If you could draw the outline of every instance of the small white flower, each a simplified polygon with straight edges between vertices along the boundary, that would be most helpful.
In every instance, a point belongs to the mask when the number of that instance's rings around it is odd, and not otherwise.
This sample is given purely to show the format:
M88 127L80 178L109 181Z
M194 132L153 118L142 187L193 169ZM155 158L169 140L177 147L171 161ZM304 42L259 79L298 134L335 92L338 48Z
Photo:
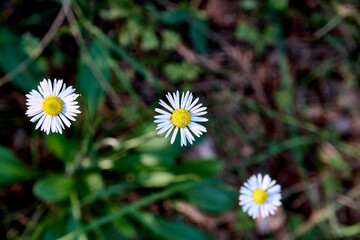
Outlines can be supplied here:
M249 178L240 189L239 204L246 213L254 219L260 216L264 218L275 213L275 211L281 204L281 189L280 185L276 184L276 181L271 179L268 175L263 176L260 174L254 175Z
M28 94L26 94L28 107L26 113L27 117L32 117L29 121L34 122L39 120L35 128L36 130L41 126L40 130L49 134L50 131L62 133L62 129L65 129L64 124L69 128L72 123L68 120L74 121L76 116L80 113L78 103L75 101L79 95L74 93L75 89L71 86L66 88L66 84L61 80L57 81L55 78L52 85L50 80L46 81L45 78L38 87L39 91L33 90Z
M181 142L181 146L186 146L187 140L191 145L195 139L191 133L190 130L199 138L202 133L207 131L205 127L196 122L207 122L209 119L199 116L205 115L207 107L200 107L203 105L201 104L196 105L199 99L199 97L193 101L193 95L188 90L185 95L184 91L180 98L179 90L177 92L172 94L172 96L169 92L166 96L170 104L170 106L162 100L159 101L159 104L164 107L167 111L157 108L154 110L162 115L155 116L155 123L159 124L155 130L159 130L158 134L166 132L165 138L167 138L173 130L171 141L172 145L176 137L180 128Z

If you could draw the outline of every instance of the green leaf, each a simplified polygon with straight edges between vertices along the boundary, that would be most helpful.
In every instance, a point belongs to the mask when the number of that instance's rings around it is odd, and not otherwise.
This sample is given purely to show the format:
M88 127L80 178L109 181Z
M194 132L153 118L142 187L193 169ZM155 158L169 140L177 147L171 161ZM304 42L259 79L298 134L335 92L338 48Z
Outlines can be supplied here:
M147 174L151 172L154 172L168 169L172 164L169 160L172 161L172 159L168 159L163 157L160 153L134 153L124 157L114 162L114 168L118 173L127 174L135 174L136 176L140 176L140 174Z
M266 45L266 41L265 43L262 35L258 29L254 27L250 26L245 22L240 22L242 23L238 24L235 33L235 37L240 40L245 40L249 44L259 51L263 49ZM259 41L260 37L263 40Z
M152 203L169 197L180 192L185 192L193 186L194 182L182 182L184 183L175 184L162 191L158 192L145 196L139 200L130 204L126 204L123 208L121 208L110 214L108 214L102 217L99 217L86 226L82 229L75 230L60 238L57 240L68 240L73 239L82 234L96 229L103 225L111 222L118 218L135 211Z
M67 223L65 219L57 219L57 221L51 222L54 218L54 216L50 216L53 218L51 220L47 215L46 220L46 227L44 227L44 231L42 236L41 239L44 240L52 240L56 239L60 237L66 233L66 227Z
M78 141L74 139L71 139L67 138L65 134L60 134L52 133L50 134L45 136L45 143L50 151L52 153L57 157L65 162L69 162L73 160L75 155L75 152L78 146Z
M242 210L240 207L237 211L237 220L235 224L235 225L238 230L243 231L253 229L255 228L255 223L251 217L249 217L247 213L242 211Z
M118 37L120 44L127 46L134 43L138 37L142 32L144 27L143 28L143 23L137 18L131 18L127 19L124 25L121 29L119 33L119 37Z
M0 187L3 186L11 184L19 181L23 181L29 179L34 176L34 172L30 171L23 162L20 161L11 151L6 148L2 146L0 146Z
M105 183L104 182L102 175L98 173L94 172L95 173L89 173L89 174L85 176L85 180L87 187L89 190L89 192L94 194L103 191Z
M326 199L330 199L332 198L338 193L341 191L341 186L339 178L337 175L329 171L324 171L321 175L321 179L325 195L328 198Z
M200 54L204 54L208 53L208 37L207 39L208 31L208 26L207 21L206 21L195 16L194 15L191 19L189 29L189 37L191 41L193 46Z
M130 214L141 224L145 227L149 229L157 238L155 239L172 240L188 240L192 239L201 240L208 240L210 239L206 234L199 230L189 225L184 222L177 221L173 221L158 217L149 213L134 212L134 213Z
M101 81L107 81L102 84L107 84L110 80L110 70L108 62L111 56L110 55L107 48L98 40L94 40L90 46L89 53L94 63L94 65L90 68L87 64L83 58L79 58L78 63L78 72L76 78L77 79L76 84L79 92L84 96L87 101L89 110L90 117L94 118L97 109L103 102L105 94L104 90L100 84ZM97 79L93 72L99 71L104 77Z
M282 109L287 109L290 105L291 107L292 99L293 97L289 91L282 90L278 90L280 91L275 92L275 97L277 106Z
M162 40L163 41L162 44L163 49L168 50L172 50L176 48L177 46L181 41L181 36L177 33L174 31L169 30L165 30L161 32Z
M231 210L236 200L236 197L234 192L217 187L201 183L197 183L194 188L190 189L187 191L182 193L186 199L193 203L202 210L213 213L219 213Z
M164 71L167 77L174 83L176 83L181 80L185 80L192 81L196 79L200 73L201 71L200 67L194 64L189 63L184 61L185 62L177 63L170 63L165 65Z
M141 46L143 50L147 51L157 49L159 46L159 42L154 30L155 29L148 28L142 32Z
M127 217L123 216L116 219L113 222L114 227L119 231L119 233L129 239L135 239L135 238L137 235L138 226L135 226L133 222L130 221ZM116 211L116 209L111 209L113 210L108 213L112 213Z
M217 173L221 171L221 170L223 166L222 161L214 159L216 160L209 160L189 161L184 163L180 165L175 167L175 173L180 174L188 174L186 173L196 174L202 177L210 177Z
M140 177L139 181L146 187L163 187L168 185L175 180L175 175L171 173L163 171L164 172L156 172L141 174Z
M74 179L65 176L59 175L53 175L40 180L34 185L33 191L36 196L42 200L46 202L50 202L63 200L69 197L70 193L74 190L75 184L75 183Z
M0 29L0 35L2 39L0 42L0 53L1 59L6 59L6 61L0 61L0 68L2 68L5 73L11 72L18 67L18 65L25 61L28 56L22 48L24 45L20 43L20 38L15 35L7 29ZM28 92L36 87L43 76L43 72L45 71L47 67L46 63L39 61L40 57L37 60L33 62L25 69L19 73L12 79L12 83L18 88L25 92Z
M189 11L186 9L179 9L181 10L171 11L165 11L160 14L159 20L163 23L167 25L179 25L183 23L188 19L189 15Z

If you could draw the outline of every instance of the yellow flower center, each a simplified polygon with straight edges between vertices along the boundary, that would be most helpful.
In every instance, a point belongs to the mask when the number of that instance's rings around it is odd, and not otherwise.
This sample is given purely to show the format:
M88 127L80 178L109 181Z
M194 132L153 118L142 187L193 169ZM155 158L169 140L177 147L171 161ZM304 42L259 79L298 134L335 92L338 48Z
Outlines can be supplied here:
M59 97L53 96L49 96L44 99L42 106L43 110L47 115L51 116L55 116L57 115L62 111L63 107L63 103Z
M262 189L256 189L253 193L253 201L258 204L262 204L266 202L268 196L267 192Z
M189 111L188 111L184 109L178 109L174 110L171 116L171 121L174 126L182 128L186 126L190 123L191 117Z

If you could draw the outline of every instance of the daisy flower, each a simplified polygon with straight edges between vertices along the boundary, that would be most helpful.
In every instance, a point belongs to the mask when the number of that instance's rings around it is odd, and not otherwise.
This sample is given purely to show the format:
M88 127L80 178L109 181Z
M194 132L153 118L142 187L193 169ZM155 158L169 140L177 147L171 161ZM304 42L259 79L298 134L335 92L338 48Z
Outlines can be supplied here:
M254 219L260 216L264 218L275 213L275 211L281 204L281 189L280 185L276 184L276 181L271 179L267 174L263 178L261 174L250 176L247 182L246 181L240 190L239 205L242 206L243 211L249 213L247 214Z
M202 133L207 131L205 127L197 123L200 122L207 122L209 119L199 116L205 115L207 107L202 107L201 108L202 104L197 104L200 98L196 98L193 102L193 95L188 90L186 93L182 92L180 100L179 90L177 92L172 94L172 96L169 92L166 96L170 104L170 106L161 99L158 103L168 111L157 108L155 108L156 113L157 112L161 114L156 116L154 122L158 124L156 130L159 130L158 134L166 132L165 138L167 138L172 131L171 144L175 141L177 134L180 129L181 142L181 146L186 146L188 141L191 145L195 139L194 138L190 131L199 138Z
M76 116L80 113L78 103L75 101L79 95L74 93L75 89L71 86L67 87L65 83L63 85L63 80L58 80L54 79L53 85L50 80L46 81L45 78L38 87L38 91L33 89L29 94L25 94L27 98L26 103L27 107L26 116L31 117L30 121L34 122L38 121L35 129L41 127L40 130L49 134L50 131L62 133L62 129L65 129L64 124L69 128L72 123L68 120L74 121Z

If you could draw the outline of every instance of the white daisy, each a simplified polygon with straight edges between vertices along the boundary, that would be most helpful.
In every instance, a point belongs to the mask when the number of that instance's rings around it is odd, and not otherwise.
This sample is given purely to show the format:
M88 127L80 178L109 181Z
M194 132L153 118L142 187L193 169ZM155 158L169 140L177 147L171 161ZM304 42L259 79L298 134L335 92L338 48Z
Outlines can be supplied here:
M29 121L34 122L39 121L34 129L38 129L41 126L40 130L49 134L50 131L62 133L62 129L65 129L64 124L69 128L72 123L68 120L74 121L76 116L80 113L78 103L75 101L79 95L74 93L75 89L71 86L66 88L66 84L61 80L57 81L55 78L52 85L50 80L46 81L45 78L38 87L39 93L37 90L33 90L28 94L26 94L28 108L25 114L29 117L33 117Z
M158 124L156 130L159 130L158 134L166 132L165 138L167 138L173 130L171 141L172 145L176 137L180 128L181 142L181 146L186 146L187 140L191 145L195 139L191 133L190 130L198 137L208 130L204 127L196 122L207 122L209 119L199 116L205 115L207 107L202 107L201 108L202 104L195 105L199 101L199 97L193 101L193 95L188 90L185 94L183 91L180 101L180 95L178 90L177 92L172 94L172 96L169 92L166 96L171 105L169 105L162 100L159 101L159 104L164 107L167 111L155 107L155 111L161 114L156 116L154 122Z
M254 219L260 216L264 218L275 213L275 211L281 204L281 189L280 185L276 184L276 181L271 179L267 174L263 178L261 174L254 175L249 178L240 189L239 204L246 213Z

